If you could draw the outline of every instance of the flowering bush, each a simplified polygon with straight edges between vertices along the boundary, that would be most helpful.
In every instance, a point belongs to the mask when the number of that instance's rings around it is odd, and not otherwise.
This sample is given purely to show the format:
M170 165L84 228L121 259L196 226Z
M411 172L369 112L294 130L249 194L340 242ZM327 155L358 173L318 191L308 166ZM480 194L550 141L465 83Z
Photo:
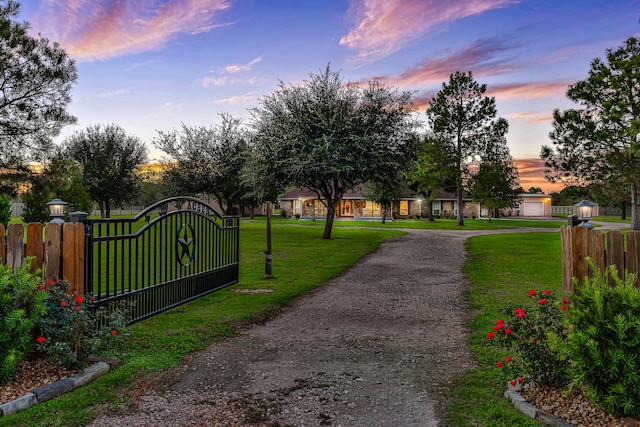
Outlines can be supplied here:
M118 338L118 332L124 328L129 314L127 307L116 307L109 310L103 307L96 308L92 306L95 299L69 293L70 287L69 283L65 281L49 282L46 287L46 314L37 321L37 330L39 334L36 339L36 347L50 357L60 361L66 368L79 368L87 365L89 355L105 349L114 344L114 340Z
M539 291L531 290L527 297L532 301L525 305L509 305L504 310L505 320L499 319L485 338L490 344L497 345L512 355L504 362L500 361L501 365L495 364L504 370L506 378L513 385L524 382L524 377L539 384L563 384L569 379L569 367L556 345L559 336L561 340L566 337L566 329L563 322L569 303L566 299L560 303L556 303L555 297L551 291Z
M32 274L31 269L32 258L26 258L23 265L14 274L11 266L0 265L0 385L4 384L15 372L18 362L24 358L33 348L33 342L31 336L31 331L35 324L37 319L45 311L44 300L45 294L39 291L38 287L41 283L38 273Z
M602 275L591 262L591 267L596 273L591 277L586 277L583 284L575 287L575 294L572 298L573 306L568 315L569 332L567 341L563 347L567 357L575 367L575 384L586 386L587 395L600 404L608 412L620 415L640 416L640 290L635 285L636 275L626 274L623 281L614 268L608 267Z

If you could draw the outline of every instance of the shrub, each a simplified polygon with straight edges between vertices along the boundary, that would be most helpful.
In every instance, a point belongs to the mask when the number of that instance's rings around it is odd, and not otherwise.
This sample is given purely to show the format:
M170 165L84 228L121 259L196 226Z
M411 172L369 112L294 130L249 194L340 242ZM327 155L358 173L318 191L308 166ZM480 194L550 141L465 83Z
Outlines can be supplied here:
M619 277L615 268L608 267L603 274L591 263L591 268L598 273L584 279L584 285L575 285L575 294L572 298L572 307L567 318L570 331L568 335L569 345L565 346L566 356L573 362L576 372L574 385L586 386L588 396L594 399L609 413L640 416L640 290L635 287L635 275L626 274L624 280Z
M9 200L6 196L0 196L0 224L4 225L5 229L7 228L8 224L11 219L11 204Z
M510 372L508 380L512 381L518 377L527 379L541 385L550 384L561 385L567 382L570 377L569 367L564 358L564 354L556 345L558 341L566 338L566 331L564 321L568 301L563 300L562 304L558 304L552 291L539 291L531 290L527 296L532 301L522 305L509 305L504 310L506 320L499 319L487 335L487 341L503 348L510 356L509 365L503 364L498 367L510 367L504 372Z
M23 265L13 274L11 266L0 265L0 385L4 384L15 372L18 363L33 349L34 343L30 332L36 323L37 318L43 314L45 309L44 303L45 293L39 290L42 285L39 275L30 273L32 258L26 258Z
M38 320L37 326L39 333L37 348L52 358L58 360L67 368L81 368L87 366L89 356L105 349L114 344L120 331L125 327L129 312L127 306L115 306L108 309L104 307L96 308L93 305L94 298L70 293L70 284L65 281L51 282L46 286L46 314Z
M281 207L280 213L280 217L285 218L287 218L287 213L286 209L282 208Z

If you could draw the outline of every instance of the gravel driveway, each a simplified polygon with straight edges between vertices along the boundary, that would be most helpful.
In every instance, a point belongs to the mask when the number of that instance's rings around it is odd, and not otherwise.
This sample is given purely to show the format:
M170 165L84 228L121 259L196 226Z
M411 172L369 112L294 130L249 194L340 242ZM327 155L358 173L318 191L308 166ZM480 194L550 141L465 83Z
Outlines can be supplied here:
M277 426L443 426L452 382L473 364L466 342L465 322L468 317L463 294L466 285L461 272L465 260L464 243L469 236L485 233L477 231L406 230L409 234L390 240L338 277L298 300L272 320L252 327L235 337L214 343L206 349L191 356L176 369L165 372L129 406L117 412L102 410L92 426Z

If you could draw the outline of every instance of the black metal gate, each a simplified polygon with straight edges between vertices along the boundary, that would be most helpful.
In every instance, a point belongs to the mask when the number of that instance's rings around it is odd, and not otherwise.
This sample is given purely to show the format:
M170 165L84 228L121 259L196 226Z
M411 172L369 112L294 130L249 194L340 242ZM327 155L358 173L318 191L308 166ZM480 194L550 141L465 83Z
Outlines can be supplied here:
M209 293L237 283L239 271L239 216L222 217L209 205L193 197L175 197L158 202L131 218L86 219L85 270L85 294L95 296L95 305L99 307L123 300L133 302L131 323L139 321Z

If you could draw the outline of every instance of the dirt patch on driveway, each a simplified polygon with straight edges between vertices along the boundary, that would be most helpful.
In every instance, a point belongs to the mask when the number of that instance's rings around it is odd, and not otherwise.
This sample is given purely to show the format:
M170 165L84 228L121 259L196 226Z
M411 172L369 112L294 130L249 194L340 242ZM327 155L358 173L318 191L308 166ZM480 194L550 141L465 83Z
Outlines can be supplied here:
M483 232L407 230L407 235L389 240L375 253L367 256L346 272L299 299L268 322L250 327L238 336L215 343L188 358L177 369L162 373L154 385L120 416L110 412L102 413L91 426L145 425L166 426L218 425L223 426L257 425L304 426L330 425L340 426L446 426L445 416L453 380L473 365L466 343L468 314L463 295L465 285L461 271L465 260L464 243L468 237Z

